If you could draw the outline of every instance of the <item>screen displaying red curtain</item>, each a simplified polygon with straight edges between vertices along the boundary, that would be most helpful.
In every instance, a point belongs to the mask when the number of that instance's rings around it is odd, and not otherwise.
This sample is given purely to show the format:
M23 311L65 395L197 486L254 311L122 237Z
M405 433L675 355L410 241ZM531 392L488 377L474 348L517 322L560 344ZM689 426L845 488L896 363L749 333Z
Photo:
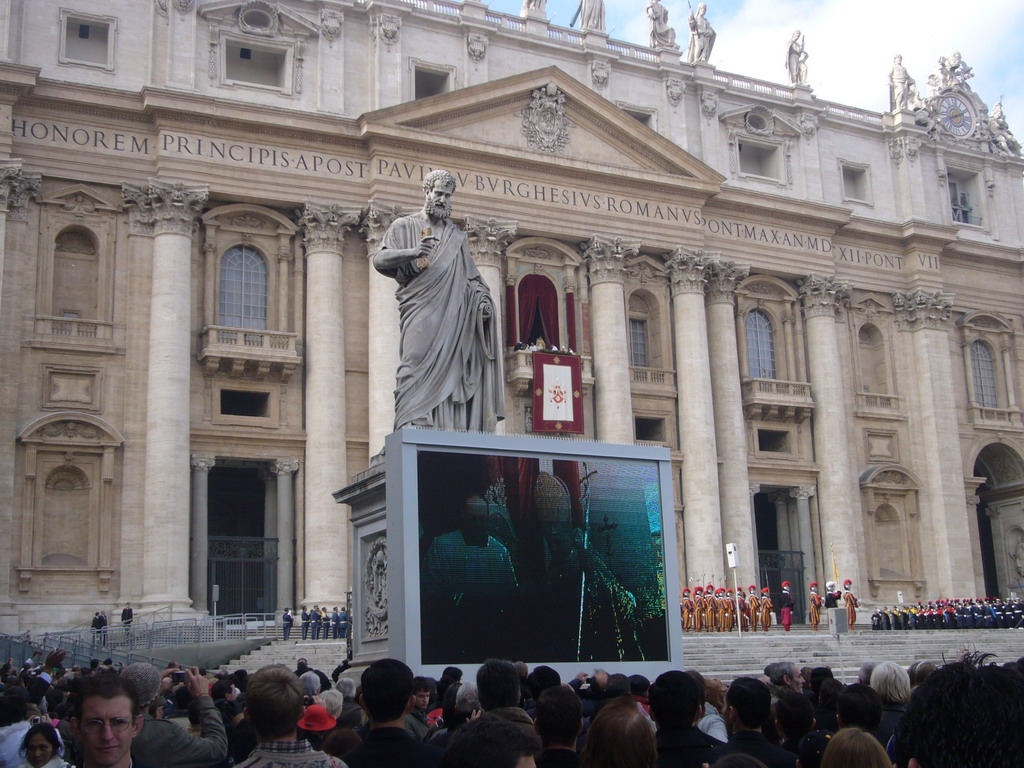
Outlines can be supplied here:
M530 344L537 339L529 337L538 310L543 328L543 337L546 344L558 346L560 342L558 322L558 300L556 288L550 279L542 275L532 274L523 278L520 282L518 288L519 340Z

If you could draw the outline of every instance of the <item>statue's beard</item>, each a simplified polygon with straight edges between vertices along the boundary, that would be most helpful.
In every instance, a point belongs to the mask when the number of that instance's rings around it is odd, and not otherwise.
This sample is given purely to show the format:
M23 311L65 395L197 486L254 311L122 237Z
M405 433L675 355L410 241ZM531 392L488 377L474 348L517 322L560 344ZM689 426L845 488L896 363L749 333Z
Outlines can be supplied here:
M430 218L446 220L450 219L452 210L450 202L428 200L425 207L425 211Z

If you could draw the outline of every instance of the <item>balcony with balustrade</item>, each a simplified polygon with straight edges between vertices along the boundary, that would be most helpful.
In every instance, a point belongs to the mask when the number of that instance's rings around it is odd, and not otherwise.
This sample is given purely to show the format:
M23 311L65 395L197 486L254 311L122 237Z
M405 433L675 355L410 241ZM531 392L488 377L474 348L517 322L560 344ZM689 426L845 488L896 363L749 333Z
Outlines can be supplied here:
M296 368L302 364L302 358L298 351L298 334L286 332L236 328L221 326L206 326L199 336L199 350L197 358L204 368L207 375L212 376L218 372L226 373L235 378L248 378L264 380L273 376L284 382L290 378Z
M746 419L771 422L800 423L810 417L814 409L810 383L760 378L751 378L743 380L742 389L743 410Z
M508 350L505 357L505 374L506 382L512 386L515 396L523 396L530 393L534 376L533 353L527 350ZM591 357L583 355L581 359L581 369L584 396L591 391L594 382Z
M50 316L37 316L32 319L32 326L29 339L31 347L109 353L116 352L118 347L123 347L123 327L118 334L113 323L95 320Z
M676 397L675 375L674 371L645 367L639 367L633 366L631 370L631 392L635 395L657 395Z

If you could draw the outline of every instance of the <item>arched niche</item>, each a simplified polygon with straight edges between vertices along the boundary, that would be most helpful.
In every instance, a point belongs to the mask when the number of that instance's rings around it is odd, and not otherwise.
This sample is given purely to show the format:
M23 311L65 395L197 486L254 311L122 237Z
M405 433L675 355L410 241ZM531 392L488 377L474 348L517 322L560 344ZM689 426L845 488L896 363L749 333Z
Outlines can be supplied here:
M1024 534L1024 458L1020 448L1004 440L987 442L974 448L973 475L976 480L983 480L972 500L976 503L977 539L975 556L980 558L984 579L984 589L987 594L997 594L1005 597L1012 591L1021 592L1020 585L1024 580L1021 539Z
M870 466L861 473L860 480L868 571L868 581L872 598L884 603L897 601L897 592L904 592L905 600L912 593L916 599L921 598L925 586L921 554L919 500L920 480L913 472L897 463Z
M118 504L114 490L119 454L125 438L117 429L100 418L77 412L58 412L39 418L22 429L18 436L23 471L18 479L21 502L20 515L13 532L20 537L15 564L20 592L29 594L59 591L69 598L94 596L109 591L115 568L112 553L116 551L117 532L114 523Z

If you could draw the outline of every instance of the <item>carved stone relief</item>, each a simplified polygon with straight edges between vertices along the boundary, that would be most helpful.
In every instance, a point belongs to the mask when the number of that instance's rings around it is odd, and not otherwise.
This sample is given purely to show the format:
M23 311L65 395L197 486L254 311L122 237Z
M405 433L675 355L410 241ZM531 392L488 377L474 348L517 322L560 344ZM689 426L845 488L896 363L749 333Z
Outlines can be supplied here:
M364 619L364 629L367 636L377 638L386 637L388 632L387 555L387 542L385 534L380 534L369 545L367 557L364 567L363 582L367 602Z
M538 151L554 154L562 153L570 141L569 130L572 124L565 115L565 97L554 83L549 83L542 88L534 90L531 95L531 104L520 113L522 120L522 134L526 137L529 148Z
M489 41L486 35L475 33L471 33L467 38L467 50L470 57L473 61L479 63L485 58Z

